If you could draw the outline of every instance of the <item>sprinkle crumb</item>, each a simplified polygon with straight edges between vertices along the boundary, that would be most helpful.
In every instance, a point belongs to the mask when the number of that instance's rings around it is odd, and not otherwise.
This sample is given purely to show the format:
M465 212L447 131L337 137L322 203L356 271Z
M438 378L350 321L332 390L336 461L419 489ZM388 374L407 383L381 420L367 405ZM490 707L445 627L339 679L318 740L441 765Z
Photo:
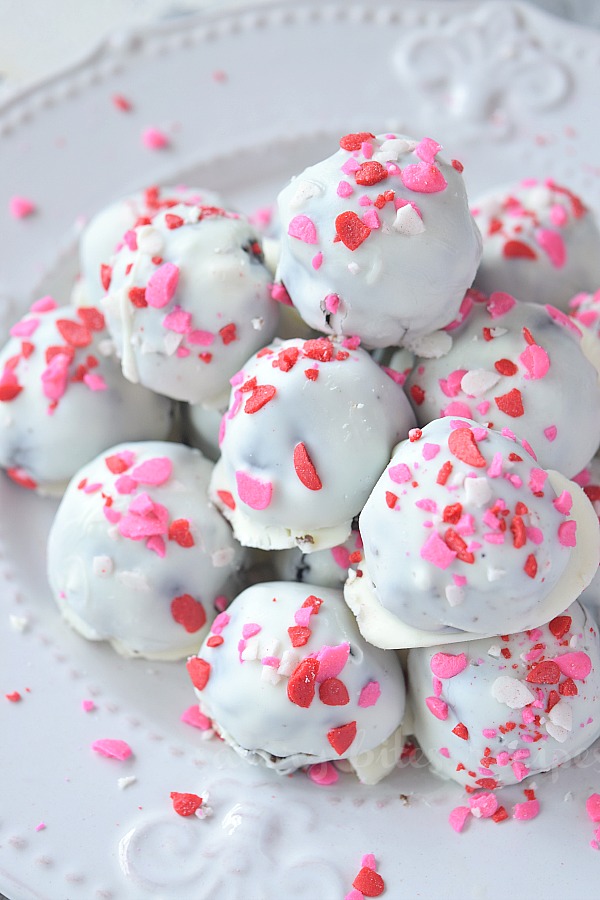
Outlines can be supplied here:
M46 825L44 822L40 822L35 828L36 832L39 832L45 830L47 826Z
M29 619L23 616L19 616L11 614L9 618L10 625L13 630L20 632L26 631L29 625Z
M159 150L164 149L169 146L170 141L166 134L162 131L153 127L148 127L142 133L142 142L145 147L152 150Z
M131 785L137 781L137 777L132 775L132 776L121 777L117 781L118 789L123 790Z
M228 82L228 77L227 73L223 70L214 70L212 74L212 78L216 83L220 83L222 84Z
M23 699L21 694L17 691L13 691L13 692L5 694L6 699L13 703L18 703Z
M84 699L81 704L84 711L86 712L90 712L96 709L96 705L93 700L88 699Z
M23 219L33 215L36 211L37 208L33 201L23 196L12 196L9 201L9 211L12 217L16 219Z
M102 739L95 741L92 745L92 749L101 755L121 761L129 758L132 754L131 747L125 741L112 739Z
M133 106L130 100L124 96L120 94L116 94L112 96L112 102L115 108L123 112L129 112L132 110Z

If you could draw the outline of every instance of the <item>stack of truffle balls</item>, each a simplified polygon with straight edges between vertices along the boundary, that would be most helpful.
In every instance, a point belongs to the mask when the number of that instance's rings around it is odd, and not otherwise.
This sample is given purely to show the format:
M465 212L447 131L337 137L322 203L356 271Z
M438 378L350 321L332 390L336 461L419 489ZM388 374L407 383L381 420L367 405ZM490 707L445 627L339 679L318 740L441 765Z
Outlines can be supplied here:
M435 770L472 790L493 789L550 769L585 749L600 735L600 651L593 585L600 554L593 459L600 444L600 348L594 304L600 284L600 236L590 212L571 191L550 181L530 181L484 198L470 210L459 160L446 160L434 139L362 133L345 135L334 154L295 177L279 196L280 243L276 270L266 265L262 239L249 220L212 193L191 188L152 188L113 204L89 223L81 244L81 275L69 306L44 296L16 326L2 355L0 461L15 482L43 493L65 491L49 537L48 567L51 589L65 619L87 639L108 641L123 655L185 661L203 715L241 757L284 773L332 761L372 784L396 768L406 735L412 732Z

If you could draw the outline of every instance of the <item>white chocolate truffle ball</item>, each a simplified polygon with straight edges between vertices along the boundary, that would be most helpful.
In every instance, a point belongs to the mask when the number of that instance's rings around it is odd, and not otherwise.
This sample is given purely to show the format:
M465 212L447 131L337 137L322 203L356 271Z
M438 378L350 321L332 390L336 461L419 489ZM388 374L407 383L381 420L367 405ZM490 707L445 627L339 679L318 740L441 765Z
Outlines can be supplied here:
M419 142L401 135L373 135L366 133L347 135L340 140L340 149L327 159L306 169L279 194L279 204L283 234L277 277L284 284L303 319L313 327L331 334L357 335L369 347L412 345L454 319L466 289L471 285L481 256L481 239L468 207L460 162L447 163L437 155L441 146L427 137Z
M210 207L178 205L157 213L149 225L141 225L131 231L127 241L114 259L108 294L103 302L109 328L113 334L125 377L175 399L215 406L225 402L229 391L229 380L250 355L271 339L277 327L278 305L271 295L270 275L262 262L262 252L253 230L238 214Z
M212 191L177 185L168 187L150 186L143 190L121 198L105 207L93 216L81 234L79 249L81 283L78 288L88 304L97 305L106 293L106 283L110 273L111 259L123 244L124 235L136 227L140 220L150 220L159 212L180 203L222 207L222 198Z
M150 658L177 659L196 651L217 611L225 607L230 596L231 582L243 559L243 551L234 540L228 525L208 500L207 489L212 466L198 451L176 443L145 442L121 444L110 449L82 468L69 485L52 525L48 545L48 576L53 595L66 620L88 640L107 640L120 654Z
M0 353L0 464L17 483L44 493L61 493L77 470L100 452L120 440L166 439L171 429L171 401L124 379L101 313L96 307L59 307L51 297L44 297L33 304L29 312L10 329L11 337Z
M600 457L595 456L583 470L576 475L573 479L582 489L592 504L600 522ZM592 609L597 619L600 614L600 568L596 570L592 580L579 599Z
M285 775L303 766L339 759L351 759L359 773L370 768L370 783L393 769L403 746L398 731L404 714L405 692L403 675L397 655L371 647L361 637L339 591L287 582L258 583L240 594L216 620L197 657L188 660L188 670L203 713L212 719L217 732L249 763L263 764Z
M483 253L473 286L487 294L497 291L505 291L524 301L553 305L568 312L568 301L576 293L595 290L600 282L600 234L593 214L573 192L551 180L528 179L518 184L496 189L473 201L472 211L483 238Z
M487 298L475 292L468 292L462 314L462 322L452 330L453 344L448 353L437 359L417 359L405 386L420 426L440 416L464 416L500 431L508 427L531 446L541 467L556 469L568 477L573 476L587 464L600 446L600 415L589 415L590 408L600 410L600 379L591 350L595 342L567 315L553 307L521 302L500 291Z
M393 446L414 425L414 416L404 392L356 342L340 342L324 337L313 340L277 341L254 356L235 377L229 409L223 420L221 453L211 484L211 497L232 524L237 537L244 545L267 549L284 549L298 544L305 553L341 544L350 534L352 520L359 512L388 460Z
M435 771L446 778L451 778L470 789L491 789L520 782L528 776L554 768L587 749L600 734L600 649L597 623L576 601L564 612L545 625L519 633L450 645L410 650L408 657L409 694L414 720L414 734Z
M396 647L425 645L483 635L516 632L548 621L581 593L593 576L599 560L599 531L597 515L581 489L563 476L540 468L518 441L465 419L446 418L434 421L400 445L369 498L359 520L365 561L356 577L346 584L345 598L357 616L363 636L379 646Z

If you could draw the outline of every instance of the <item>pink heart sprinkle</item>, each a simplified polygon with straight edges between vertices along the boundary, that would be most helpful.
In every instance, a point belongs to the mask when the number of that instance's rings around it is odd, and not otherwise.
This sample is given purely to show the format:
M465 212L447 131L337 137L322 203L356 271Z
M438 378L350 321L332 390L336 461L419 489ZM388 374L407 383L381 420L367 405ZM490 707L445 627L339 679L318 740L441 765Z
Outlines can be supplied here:
M361 867L365 867L376 871L377 865L375 856L372 854L365 854L361 861Z
M554 660L562 674L575 680L583 680L588 676L592 668L591 658L584 651L577 651L564 654L555 658Z
M566 247L562 235L558 232L550 229L538 228L535 233L536 240L541 249L545 252L553 267L558 268L562 268L566 262Z
M350 554L346 547L340 545L330 549L330 551L335 563L342 569L345 570L349 568L350 564Z
M131 478L140 483L158 486L164 484L171 477L173 466L172 461L167 457L157 457L146 461L135 467L131 472Z
M419 164L406 166L402 171L400 177L405 187L416 192L425 193L434 193L442 191L447 187L447 182L441 172L435 165L421 162Z
M22 196L12 196L9 201L9 210L12 217L16 219L20 219L25 218L31 215L35 212L36 208L35 204L27 198Z
M430 164L434 163L436 154L442 149L441 145L431 138L426 137L422 139L415 149L415 155L419 157L424 162Z
M519 360L527 370L526 379L535 380L542 378L547 374L550 366L550 361L547 352L541 347L535 344L531 344L519 355Z
M426 704L431 713L439 720L444 721L447 719L449 710L448 705L446 702L436 697L428 697L425 701Z
M155 553L161 559L165 557L166 553L166 545L164 539L159 535L153 535L147 539L145 547L149 550Z
M517 820L526 821L533 819L539 814L539 801L535 799L533 800L529 800L525 802L516 804L513 810L513 818Z
M323 786L327 786L336 783L339 779L339 774L334 765L330 762L324 762L309 766L307 770L308 777L316 784Z
M257 510L262 510L268 507L272 499L273 485L271 481L263 481L248 474L238 469L235 474L238 494L241 501L251 508Z
M358 702L359 707L363 708L367 708L375 705L381 694L381 689L378 681L370 681L365 685L361 691Z
M29 337L34 334L39 326L40 322L39 318L28 318L20 321L11 327L9 334L14 337Z
M600 822L600 794L594 793L587 798L586 805L586 811L591 821L596 822Z
M487 310L492 319L500 318L509 312L515 305L516 301L512 296L504 292L493 292L490 296L487 306Z
M569 491L564 490L559 497L553 500L553 505L556 510L566 515L570 514L572 506L572 497Z
M247 640L259 633L262 629L260 625L255 623L247 623L243 625L242 631L242 635L245 640Z
M101 375L93 373L86 373L83 377L83 381L90 390L95 391L101 391L108 390L108 385Z
M443 570L449 567L453 562L457 555L455 551L452 551L440 537L436 531L433 531L427 540L422 546L420 552L420 557L438 568Z
M388 468L388 474L391 480L396 483L405 483L411 480L412 476L409 468L404 462Z
M187 708L180 717L181 721L200 730L207 731L212 728L211 720L200 711L198 705L194 705Z
M466 669L468 663L466 655L462 653L456 655L439 652L432 657L430 664L431 671L440 679L448 679L454 677Z
M291 220L288 227L288 234L293 237L305 243L313 245L317 243L317 235L316 228L312 220L305 215L298 215Z
M471 811L469 807L456 807L449 813L449 823L455 832L460 833L463 829Z
M30 308L30 312L47 312L58 308L58 304L50 295L46 295L33 303Z
M488 818L494 815L498 807L498 802L496 797L492 792L475 795L469 798L469 806L472 813L476 818Z
M570 520L560 524L558 530L558 537L560 545L567 547L575 547L577 544L576 532L577 524L575 520Z
M176 306L163 320L162 324L164 328L178 334L185 334L190 331L192 318L191 313L184 311L180 306Z
M142 133L142 144L149 149L156 150L163 149L168 146L169 140L165 133L158 129L153 127L148 127Z
M172 299L176 290L179 278L179 267L170 262L167 262L157 268L148 281L145 292L145 297L148 305L154 308L162 308L168 304Z
M59 400L64 394L67 388L68 379L69 359L65 354L60 353L55 355L41 375L44 396L53 401Z
M336 677L343 669L348 659L350 647L349 643L346 642L336 646L324 645L316 656L320 664L316 682L321 683L331 677Z
M113 739L101 739L96 741L92 745L92 749L103 756L115 759L122 761L128 758L133 754L130 746L125 741Z
M205 346L211 346L215 339L215 335L211 332L198 329L193 329L187 333L186 339L189 344Z

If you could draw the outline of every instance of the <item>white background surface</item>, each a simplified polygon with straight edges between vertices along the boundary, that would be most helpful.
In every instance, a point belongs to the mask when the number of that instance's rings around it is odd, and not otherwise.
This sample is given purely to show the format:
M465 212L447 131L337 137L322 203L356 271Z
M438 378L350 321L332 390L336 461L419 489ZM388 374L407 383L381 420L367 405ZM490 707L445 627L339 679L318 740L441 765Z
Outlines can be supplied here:
M107 33L116 29L133 27L160 19L203 9L226 9L245 5L251 0L0 0L0 100L8 88L17 88L45 76L54 70L76 60ZM534 4L548 11L600 29L600 4L595 0L531 0ZM372 0L375 7L381 0ZM254 0L255 4L269 0Z

